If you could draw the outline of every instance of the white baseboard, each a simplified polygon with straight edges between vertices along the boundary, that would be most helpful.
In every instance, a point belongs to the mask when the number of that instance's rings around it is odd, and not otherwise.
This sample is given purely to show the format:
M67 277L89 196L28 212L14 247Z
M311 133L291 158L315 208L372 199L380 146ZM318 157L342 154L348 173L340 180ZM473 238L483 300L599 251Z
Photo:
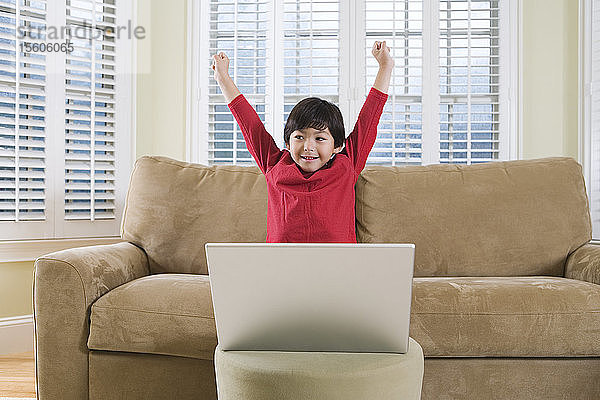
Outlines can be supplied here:
M33 351L34 341L33 315L24 315L26 316L21 316L5 318L0 318L0 355L3 355Z

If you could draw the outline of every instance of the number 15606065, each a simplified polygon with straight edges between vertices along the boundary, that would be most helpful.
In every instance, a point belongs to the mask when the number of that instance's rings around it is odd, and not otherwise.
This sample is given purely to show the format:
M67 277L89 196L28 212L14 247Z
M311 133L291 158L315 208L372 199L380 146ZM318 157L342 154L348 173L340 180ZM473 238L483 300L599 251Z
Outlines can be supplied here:
M63 43L58 42L54 43L46 43L44 42L40 43L22 42L19 44L21 52L25 53L29 53L33 52L38 53L49 52L58 52L71 53L74 49L73 44L68 39Z

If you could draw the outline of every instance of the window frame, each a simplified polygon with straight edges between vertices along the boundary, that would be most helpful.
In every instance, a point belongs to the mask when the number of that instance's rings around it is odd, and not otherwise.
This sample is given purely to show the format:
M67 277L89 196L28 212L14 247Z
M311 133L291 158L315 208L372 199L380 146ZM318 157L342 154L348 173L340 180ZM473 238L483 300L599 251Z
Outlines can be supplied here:
M505 82L500 86L500 107L506 111L500 115L499 161L522 159L522 105L520 101L522 92L522 42L522 0L502 0L500 14L500 30L509 34L500 36L500 70ZM188 82L186 130L186 161L208 165L207 134L201 135L201 129L207 125L208 104L205 85L209 78L208 69L201 66L201 56L208 53L209 29L200 27L210 27L208 11L209 0L199 2L188 2L188 22L187 73ZM340 44L339 104L347 129L354 123L370 87L361 84L364 80L364 56L362 45L365 34L365 20L358 17L364 14L365 0L340 1L340 40L347 42ZM423 86L422 97L432 99L423 102L423 132L439 131L439 29L431 29L439 23L439 6L436 0L424 0L423 13L424 44L426 36L437 46L429 46L429 52L423 51ZM282 99L277 99L271 107L266 106L265 127L272 134L277 145L281 148L283 143L282 132L273 132L272 126L281 126L283 121ZM439 135L422 135L422 165L439 163ZM283 37L281 26L283 5L281 1L273 0L272 13L280 18L271 19L270 30L272 37L281 39L274 41L274 52L283 47ZM282 87L282 82L276 81L281 74L269 73L273 78L273 88ZM282 64L283 57L277 57L269 68L277 68ZM350 86L350 82L358 82L356 86Z

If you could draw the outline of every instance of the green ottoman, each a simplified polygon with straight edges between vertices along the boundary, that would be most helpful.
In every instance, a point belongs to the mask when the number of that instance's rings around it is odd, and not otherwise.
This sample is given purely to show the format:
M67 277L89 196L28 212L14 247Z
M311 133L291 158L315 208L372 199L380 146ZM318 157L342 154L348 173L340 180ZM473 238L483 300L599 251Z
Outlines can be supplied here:
M214 357L218 395L219 400L243 399L247 400L296 399L335 399L352 400L356 399L401 400L420 399L424 365L422 347L410 337L409 350L407 354L381 353L297 352L262 351L224 351L217 345Z

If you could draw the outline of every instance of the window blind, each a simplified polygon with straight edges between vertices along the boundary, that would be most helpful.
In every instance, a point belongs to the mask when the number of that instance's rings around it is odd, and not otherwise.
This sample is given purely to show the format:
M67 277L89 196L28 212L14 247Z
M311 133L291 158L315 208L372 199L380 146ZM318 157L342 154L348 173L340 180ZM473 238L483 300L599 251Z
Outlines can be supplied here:
M17 240L114 236L118 235L130 169L131 60L130 55L133 36L115 34L115 28L126 26L132 9L125 2L118 9L116 0L69 0L52 6L43 0L12 1L0 0L0 240Z
M388 98L378 125L378 137L368 160L368 164L401 165L419 165L422 161L422 73L423 47L423 0L395 0L379 1L367 0L365 7L365 49L366 63L365 86L367 90L372 86L380 66L371 53L374 41L385 41L391 49L395 64L390 83Z
M339 106L339 92L340 20L339 1L331 1L284 0L284 24L283 28L284 42L284 63L283 84L284 124L281 128L281 134L291 110L299 101L307 97L319 97Z
M265 123L266 48L267 44L268 24L267 14L270 1L226 0L210 0L210 22L209 69L212 64L212 55L222 51L226 53L230 60L229 74L244 95L257 112L261 120ZM230 111L219 87L215 80L211 68L208 85L208 160L209 164L250 164L254 162L247 148L242 134Z
M481 0L440 0L439 58L440 72L440 159L441 163L456 163L467 164L499 160L499 121L500 117L499 86L499 1Z
M18 1L0 1L0 221L43 221L47 217L45 212L47 191L46 178L46 138L47 132L45 128L46 106L46 56L42 54L22 52L17 41L17 29L29 27L42 28L46 26L46 1L31 1L24 5ZM40 41L38 37L26 36L26 42L35 43Z
M114 1L99 1L67 0L67 24L70 41L73 45L73 52L67 53L65 66L65 180L64 219L69 220L115 219L115 63L115 37L109 34L115 28L116 12Z

